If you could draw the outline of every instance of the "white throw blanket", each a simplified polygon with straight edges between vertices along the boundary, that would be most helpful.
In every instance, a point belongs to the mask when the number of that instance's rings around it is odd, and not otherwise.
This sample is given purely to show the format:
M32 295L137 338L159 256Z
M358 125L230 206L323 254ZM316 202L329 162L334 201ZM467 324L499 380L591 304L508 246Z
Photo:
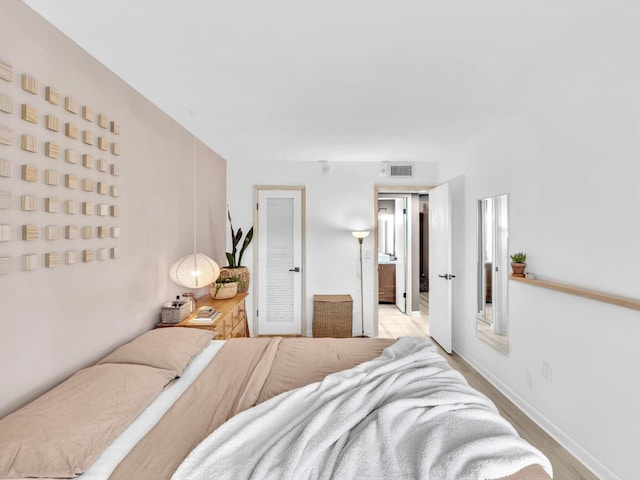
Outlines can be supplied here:
M282 394L236 416L221 426L192 451L173 476L172 480L203 479L255 480L350 479L492 479L510 475L531 464L540 464L551 475L551 465L546 457L518 436L514 428L498 414L494 405L484 396L470 387L459 373L451 369L427 338L403 337L375 359L348 370L329 375L322 381Z

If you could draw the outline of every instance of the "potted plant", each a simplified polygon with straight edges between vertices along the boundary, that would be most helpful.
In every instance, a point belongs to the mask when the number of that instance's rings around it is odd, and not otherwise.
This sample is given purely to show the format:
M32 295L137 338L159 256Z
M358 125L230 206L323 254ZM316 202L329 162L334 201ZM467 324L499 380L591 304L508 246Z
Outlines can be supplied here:
M526 267L526 253L522 252L519 252L512 255L511 256L512 263L511 264L513 272L513 276L520 277L526 277L524 272Z
M210 294L213 299L226 299L234 297L238 292L241 285L245 285L243 280L238 277L226 277L222 278L218 278L215 282L210 285Z
M238 285L238 292L247 292L249 287L250 277L249 271L247 267L242 266L242 258L244 253L252 241L253 235L253 225L242 241L243 234L241 227L236 232L233 227L229 207L228 209L228 218L230 223L230 227L232 250L231 252L226 252L226 257L229 264L222 268L220 274L220 278L238 278L243 281ZM238 250L241 240L242 245Z

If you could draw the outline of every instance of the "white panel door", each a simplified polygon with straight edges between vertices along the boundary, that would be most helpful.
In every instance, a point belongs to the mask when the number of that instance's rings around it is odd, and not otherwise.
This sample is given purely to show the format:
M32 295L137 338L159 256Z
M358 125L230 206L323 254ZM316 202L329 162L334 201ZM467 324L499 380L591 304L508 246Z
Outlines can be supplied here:
M258 190L258 283L257 334L262 335L302 334L302 190Z
M452 239L451 202L448 184L443 184L429 191L429 322L430 336L448 353L452 353L452 278Z

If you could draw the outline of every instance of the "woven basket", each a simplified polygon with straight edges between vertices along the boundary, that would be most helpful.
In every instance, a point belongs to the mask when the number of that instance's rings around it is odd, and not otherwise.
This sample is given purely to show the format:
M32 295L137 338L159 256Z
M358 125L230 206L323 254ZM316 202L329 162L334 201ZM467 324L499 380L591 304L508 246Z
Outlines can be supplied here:
M353 327L353 302L350 295L314 295L313 304L313 320L312 327L313 337L328 337L341 338L352 337Z
M170 324L175 324L179 323L190 315L190 306L189 302L181 302L180 307L169 306L165 306L161 307L161 323Z
M212 298L217 299L228 299L234 297L238 292L238 282L231 282L227 283L219 284L213 283L210 287L210 294Z
M247 267L242 266L242 267L231 268L229 267L224 267L220 269L220 274L219 278L227 278L231 277L238 278L242 281L238 285L238 292L240 293L247 292L249 287L250 279L250 275L249 271Z

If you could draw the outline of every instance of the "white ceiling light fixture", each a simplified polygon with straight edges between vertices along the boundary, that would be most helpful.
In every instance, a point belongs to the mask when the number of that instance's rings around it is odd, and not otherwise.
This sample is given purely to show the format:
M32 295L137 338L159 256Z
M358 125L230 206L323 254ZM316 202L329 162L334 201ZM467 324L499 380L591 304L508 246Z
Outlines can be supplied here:
M169 273L171 280L180 285L189 288L200 288L208 286L216 280L220 274L220 269L217 263L205 254L197 252L197 219L196 210L197 206L196 169L196 139L194 135L193 140L193 146L194 184L193 188L194 198L194 231L193 235L194 243L193 252L183 257L174 263L171 267Z

